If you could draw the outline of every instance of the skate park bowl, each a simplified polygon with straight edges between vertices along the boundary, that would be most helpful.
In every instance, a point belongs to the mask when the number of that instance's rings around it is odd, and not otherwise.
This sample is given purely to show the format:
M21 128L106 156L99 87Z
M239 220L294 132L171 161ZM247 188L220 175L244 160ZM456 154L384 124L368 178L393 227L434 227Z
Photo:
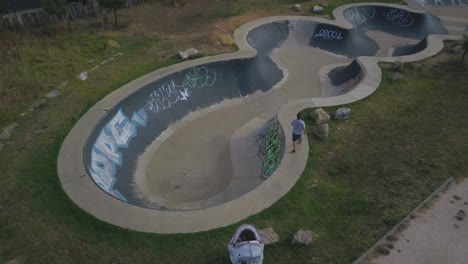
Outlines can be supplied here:
M68 135L59 153L58 172L62 186L70 198L81 208L102 220L122 227L145 232L168 233L182 233L203 231L235 223L270 206L290 190L304 170L308 152L307 137L295 155L290 155L290 121L304 108L345 104L367 97L378 87L382 75L377 62L416 61L434 55L443 48L443 39L453 38L436 16L398 5L365 4L342 6L334 11L335 21L310 17L270 17L249 22L236 30L234 37L239 48L238 52L190 60L148 74L125 85L107 96L90 109L78 122Z

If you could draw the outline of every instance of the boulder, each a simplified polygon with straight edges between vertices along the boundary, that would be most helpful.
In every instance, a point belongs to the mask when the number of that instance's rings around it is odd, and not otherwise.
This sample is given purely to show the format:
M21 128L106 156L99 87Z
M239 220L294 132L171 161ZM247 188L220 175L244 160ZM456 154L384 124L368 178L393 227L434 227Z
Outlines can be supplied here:
M109 47L113 48L117 48L120 47L119 43L114 40L108 40L108 43L107 43Z
M330 120L330 116L321 108L318 108L311 112L311 117L314 121L315 125L318 125L323 124L329 121Z
M262 237L265 244L266 245L272 244L277 242L279 241L279 237L278 234L276 234L273 228L266 228L264 229L258 230L259 233Z
M294 10L298 11L298 12L302 10L302 5L298 4L296 4L293 6Z
M318 138L323 141L326 141L327 137L328 139L329 131L329 127L328 123L324 123L326 124L323 124L315 126L314 133L317 137Z
M322 12L323 11L323 7L319 6L317 6L317 5L313 7L312 11L315 12Z
M231 46L235 44L234 40L231 36L230 34L223 34L220 38L220 43L227 46Z
M46 96L48 98L53 98L61 95L63 94L59 91L57 90L53 90L49 92Z
M390 73L388 77L388 79L392 81L396 81L403 80L404 78L404 76L399 72L393 72L395 73Z
M179 51L179 57L183 60L187 59L191 57L195 56L199 54L199 51L194 48L190 48L184 51Z
M18 125L17 123L13 123L8 126L4 128L0 134L0 139L3 140L9 140L11 138L11 134L12 132Z
M312 232L312 231L303 230L299 230L294 236L292 242L292 244L296 244L307 245L311 243L314 240L315 236Z
M350 115L351 110L350 108L342 107L338 109L337 109L335 113L335 119L340 120L348 120Z

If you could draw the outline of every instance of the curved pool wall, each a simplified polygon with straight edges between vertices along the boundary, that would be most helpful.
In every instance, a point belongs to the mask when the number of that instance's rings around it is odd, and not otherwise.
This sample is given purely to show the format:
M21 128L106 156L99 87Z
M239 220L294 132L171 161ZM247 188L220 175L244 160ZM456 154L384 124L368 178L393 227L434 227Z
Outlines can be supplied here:
M412 45L404 45L398 46L393 49L392 56L396 57L400 56L404 56L417 53L422 51L427 48L427 38L425 38L416 44Z
M100 188L118 199L140 206L146 205L134 192L132 186L132 180L138 156L172 123L181 119L189 113L221 102L225 100L242 97L257 91L265 91L271 88L283 78L282 72L265 56L258 56L254 59L236 60L211 63L189 68L162 78L143 87L116 105L99 123L95 128L86 145L84 155L85 165L91 177Z
M334 95L338 95L343 94L348 92L357 85L362 79L364 74L362 68L356 60L353 60L349 65L343 66L339 66L332 69L327 75L333 87L335 87Z
M377 5L360 5L347 8L343 12L344 19L354 26L353 27L359 30L366 31L375 30L402 37L417 39L422 39L431 34L439 34L444 35L449 34L447 30L442 24L439 18L429 13L420 13L412 12L406 9L394 7Z

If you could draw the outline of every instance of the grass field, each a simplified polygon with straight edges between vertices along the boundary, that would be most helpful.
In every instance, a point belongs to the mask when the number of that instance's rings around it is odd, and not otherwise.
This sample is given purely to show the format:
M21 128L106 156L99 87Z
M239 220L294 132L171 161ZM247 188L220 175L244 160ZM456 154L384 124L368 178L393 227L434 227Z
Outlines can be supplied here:
M139 233L118 228L102 222L78 208L62 191L56 171L56 160L60 146L73 125L86 110L101 98L122 85L150 71L178 62L173 56L179 47L196 43L202 46L207 55L235 49L215 44L217 31L211 32L212 24L195 25L198 33L182 27L177 34L165 35L163 30L133 32L132 28L137 22L129 20L126 29L112 32L99 29L96 33L78 30L76 34L59 34L53 37L32 36L20 45L10 43L2 58L8 57L8 64L17 68L8 69L2 62L2 85L8 83L10 98L5 99L2 89L0 125L15 121L21 123L0 153L0 263L228 263L226 244L239 224L207 232L183 235L160 235ZM468 142L466 138L468 127L466 112L468 64L459 64L455 59L459 55L445 52L413 69L406 67L404 80L397 82L384 81L376 92L368 98L350 105L352 112L350 122L330 121L330 139L324 143L315 140L307 109L306 120L309 131L310 152L307 166L300 180L288 194L270 208L241 222L255 224L258 228L273 227L280 237L279 243L265 247L265 263L350 263L361 254L450 176L461 178L467 175ZM275 2L253 13L245 11L243 15L229 18L214 18L208 21L230 28L244 21L264 15L289 12L290 3ZM49 101L43 107L20 118L16 116L39 96L63 82L69 80L63 96ZM293 235L299 228L310 229L318 235L316 241L308 247L294 246L290 244ZM83 82L74 77L83 70L93 67L97 62L100 66ZM125 54L102 66L100 62L119 52ZM106 44L110 38L120 42L120 48L111 48ZM335 108L325 108L330 114ZM125 12L137 12L134 8ZM233 4L243 4L242 0Z

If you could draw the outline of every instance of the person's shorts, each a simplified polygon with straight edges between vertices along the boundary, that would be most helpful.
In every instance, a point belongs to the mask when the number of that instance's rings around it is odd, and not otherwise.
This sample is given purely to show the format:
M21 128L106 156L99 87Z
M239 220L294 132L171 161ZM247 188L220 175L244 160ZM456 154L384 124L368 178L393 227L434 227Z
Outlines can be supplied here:
M300 133L299 135L292 133L292 141L294 142L300 140L302 135Z

